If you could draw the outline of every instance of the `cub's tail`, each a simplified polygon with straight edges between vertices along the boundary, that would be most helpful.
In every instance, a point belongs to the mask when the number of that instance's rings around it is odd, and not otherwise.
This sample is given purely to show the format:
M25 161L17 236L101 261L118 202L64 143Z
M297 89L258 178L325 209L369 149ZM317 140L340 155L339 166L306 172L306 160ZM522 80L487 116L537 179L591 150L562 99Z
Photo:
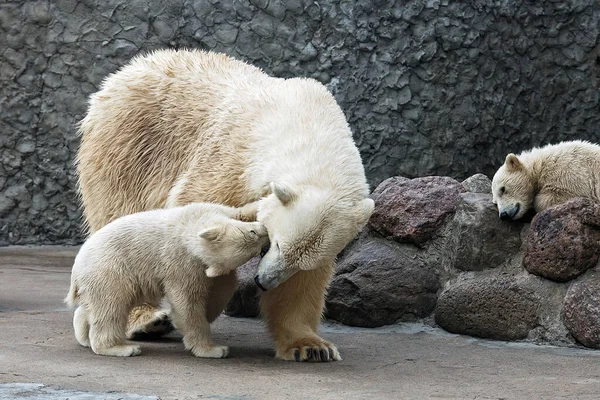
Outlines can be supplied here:
M78 286L73 277L71 277L71 283L69 291L67 296L64 300L65 303L71 308L75 308L78 304L79 293L78 292Z

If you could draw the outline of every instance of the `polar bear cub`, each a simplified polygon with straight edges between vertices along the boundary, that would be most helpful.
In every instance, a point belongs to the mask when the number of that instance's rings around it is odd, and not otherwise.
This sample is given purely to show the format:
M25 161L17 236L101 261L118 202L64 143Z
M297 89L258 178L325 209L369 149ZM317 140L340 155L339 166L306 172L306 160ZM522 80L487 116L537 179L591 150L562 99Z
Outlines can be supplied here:
M500 219L518 219L524 216L529 209L533 208L536 212L540 212L551 206L563 203L575 197L584 197L600 201L600 146L584 141L577 140L563 142L529 150L516 155L511 153L506 156L505 162L494 175L492 183L493 201L498 207Z
M171 305L173 321L182 334L185 347L198 357L221 358L228 356L228 348L213 343L206 313L210 281L209 277L228 273L260 253L262 247L270 243L265 226L258 222L243 222L255 218L256 207L233 208L210 203L194 203L185 206L141 212L116 219L91 235L81 248L75 259L72 271L70 291L64 301L71 307L80 306L75 310L73 323L76 339L82 346L89 347L97 354L112 356L132 356L140 354L140 346L125 344L128 315L133 306L145 303L157 306L164 297Z

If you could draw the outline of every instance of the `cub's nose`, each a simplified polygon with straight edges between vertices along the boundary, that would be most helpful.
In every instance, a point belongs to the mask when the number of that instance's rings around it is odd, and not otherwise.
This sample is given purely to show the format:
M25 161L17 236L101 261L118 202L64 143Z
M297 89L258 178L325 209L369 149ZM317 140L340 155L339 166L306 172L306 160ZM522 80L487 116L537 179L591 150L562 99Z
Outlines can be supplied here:
M501 220L506 220L511 218L507 212L506 211L502 211L499 216Z
M260 255L261 258L264 257L265 254L269 251L270 247L270 241L268 244L264 246L261 250Z

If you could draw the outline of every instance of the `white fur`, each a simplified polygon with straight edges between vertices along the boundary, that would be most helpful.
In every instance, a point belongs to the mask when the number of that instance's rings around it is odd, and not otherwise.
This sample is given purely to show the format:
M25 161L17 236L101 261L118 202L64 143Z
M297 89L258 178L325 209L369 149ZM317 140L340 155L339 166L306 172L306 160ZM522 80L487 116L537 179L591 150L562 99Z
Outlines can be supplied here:
M563 203L572 198L583 197L600 200L600 146L584 141L567 141L556 144L532 149L517 155L509 154L506 158L504 165L496 172L492 183L493 201L498 205L499 213L508 218L517 219L522 217L532 206L537 213L551 206Z
M136 213L117 219L91 235L79 251L73 266L70 291L65 301L71 307L79 306L75 312L73 323L76 338L82 346L91 347L96 354L115 356L134 356L141 353L139 346L125 344L127 317L133 306L145 303L158 306L164 295L171 304L173 320L184 336L185 347L200 357L225 357L228 353L227 347L213 344L206 312L210 281L204 269L210 269L210 276L227 274L259 253L262 246L268 243L268 236L263 224L256 222L243 222L235 219L240 213L239 209L214 204L194 203L186 206Z

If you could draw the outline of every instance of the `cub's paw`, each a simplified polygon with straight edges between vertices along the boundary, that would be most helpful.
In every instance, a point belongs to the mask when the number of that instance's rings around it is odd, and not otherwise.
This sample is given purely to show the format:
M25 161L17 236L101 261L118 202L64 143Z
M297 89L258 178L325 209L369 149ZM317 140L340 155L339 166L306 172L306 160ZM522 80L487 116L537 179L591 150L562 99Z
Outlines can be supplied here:
M277 350L276 357L284 360L295 361L325 362L334 361L341 361L342 357L334 344L318 338L309 338L305 339L301 339L294 342L284 350Z
M191 350L193 354L197 357L204 358L226 358L228 355L230 349L226 346L217 345L210 347L193 347Z
M96 354L108 356L127 357L136 356L141 354L141 350L140 346L136 345L118 345L120 346L107 347L93 348L93 350Z

